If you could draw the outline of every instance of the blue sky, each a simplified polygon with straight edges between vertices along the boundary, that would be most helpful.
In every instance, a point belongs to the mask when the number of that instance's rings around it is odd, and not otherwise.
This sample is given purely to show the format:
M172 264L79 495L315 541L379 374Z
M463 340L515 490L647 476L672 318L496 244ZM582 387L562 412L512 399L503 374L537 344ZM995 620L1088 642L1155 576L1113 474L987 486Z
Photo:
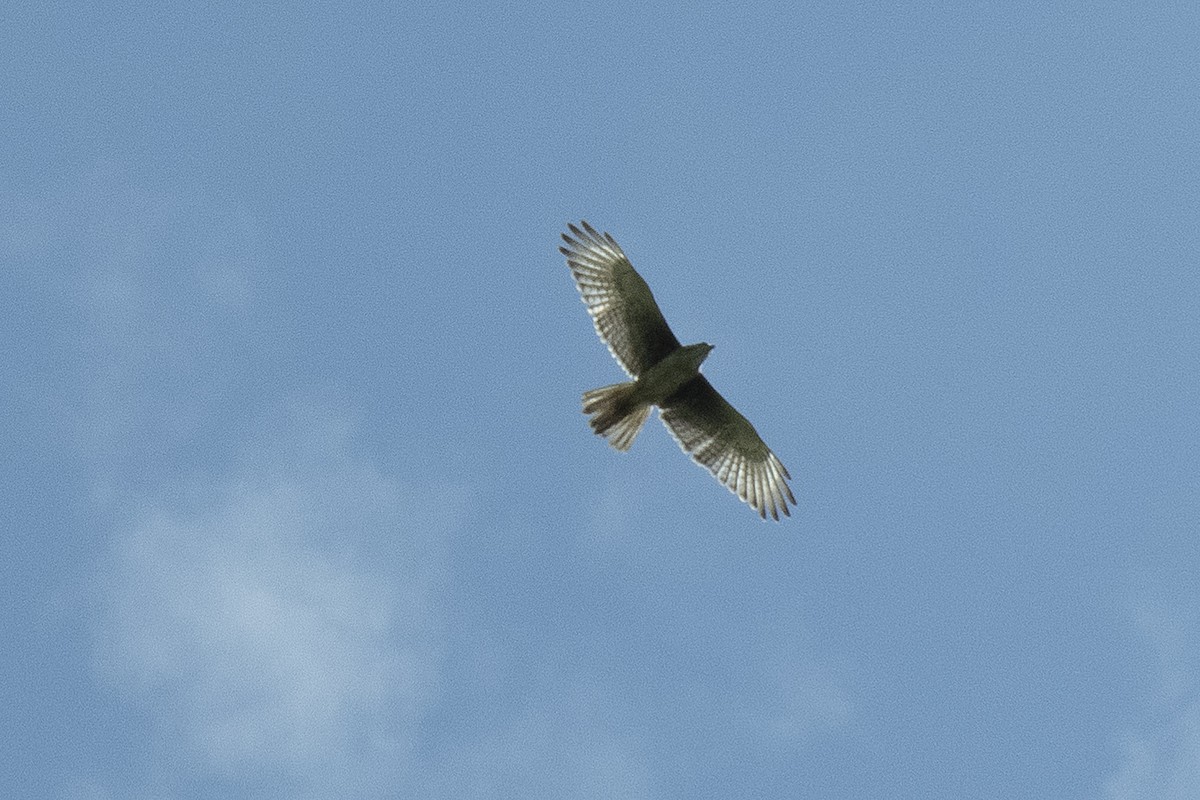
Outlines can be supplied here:
M934 3L885 4L788 4L9 4L0 16L0 331L4 507L1 796L37 798L1032 798L1175 799L1200 797L1200 225L1200 12L1188 4ZM704 373L749 418L791 471L799 505L783 524L764 523L686 457L655 420L624 455L589 432L578 396L623 375L595 336L556 244L566 223L584 218L614 235L649 282L680 340L716 343Z

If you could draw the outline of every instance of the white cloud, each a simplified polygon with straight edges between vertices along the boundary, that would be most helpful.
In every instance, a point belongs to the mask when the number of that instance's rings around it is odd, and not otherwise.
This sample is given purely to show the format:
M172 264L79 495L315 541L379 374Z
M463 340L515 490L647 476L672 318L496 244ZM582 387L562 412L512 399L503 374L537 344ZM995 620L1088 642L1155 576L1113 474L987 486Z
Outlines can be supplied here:
M1128 738L1124 744L1124 762L1119 770L1107 783L1107 796L1116 800L1193 800L1200 796L1200 704L1193 704L1179 711L1178 716L1155 737L1137 736Z
M96 511L116 524L97 576L94 664L100 677L129 705L130 735L146 750L141 790L146 797L194 793L197 785L270 787L257 796L353 797L389 793L413 775L418 726L435 695L443 635L444 550L462 498L452 491L416 493L397 484L358 454L351 421L335 397L298 402L268 418L246 440L244 407L260 404L255 383L236 384L261 274L264 250L255 221L234 202L167 194L143 187L124 168L102 167L58 196L27 204L34 210L0 231L0 248L20 256L28 275L49 276L61 288L59 306L77 340L79 393L64 419L74 426L81 456L90 469ZM85 776L70 789L78 794L135 796L139 787L106 785L103 777ZM193 474L232 452L240 453L234 466L188 484L178 474Z
M1106 796L1112 800L1192 800L1200 796L1200 675L1196 673L1198 639L1194 614L1166 611L1144 605L1137 612L1137 628L1150 642L1158 661L1158 673L1149 683L1153 688L1150 729L1123 737L1123 763L1106 783Z
M434 697L440 648L445 525L422 512L414 496L351 455L344 421L310 407L291 414L283 436L253 448L235 477L219 485L144 504L117 539L101 580L103 616L96 625L97 663L102 675L146 710L160 730L158 747L200 779L276 774L286 777L290 795L351 797L392 786L412 770L413 746L422 711ZM446 496L439 505L453 509L458 499Z

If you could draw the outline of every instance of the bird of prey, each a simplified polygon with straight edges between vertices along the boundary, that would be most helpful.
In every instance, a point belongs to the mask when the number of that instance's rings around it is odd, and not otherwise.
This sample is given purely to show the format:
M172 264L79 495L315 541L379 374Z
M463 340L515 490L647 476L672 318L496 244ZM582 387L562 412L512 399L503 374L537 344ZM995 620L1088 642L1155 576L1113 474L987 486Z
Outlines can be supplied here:
M633 380L584 392L583 409L593 430L621 452L629 449L655 405L659 407L661 418L682 449L765 519L768 513L777 521L780 513L790 516L789 503L797 503L787 482L791 475L763 441L749 421L720 395L698 369L714 346L704 343L682 346L667 324L649 288L610 233L599 233L584 220L579 227L569 223L570 234L561 234L567 246L561 248L597 332L619 364Z

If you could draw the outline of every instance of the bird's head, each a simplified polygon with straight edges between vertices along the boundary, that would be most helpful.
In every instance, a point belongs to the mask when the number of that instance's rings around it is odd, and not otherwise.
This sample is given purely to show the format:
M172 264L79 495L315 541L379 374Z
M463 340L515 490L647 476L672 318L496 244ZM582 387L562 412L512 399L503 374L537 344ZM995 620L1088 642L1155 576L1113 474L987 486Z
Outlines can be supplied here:
M709 354L715 347L710 344L702 342L685 346L681 349L687 354L687 359L694 369L698 369L701 363L705 361Z

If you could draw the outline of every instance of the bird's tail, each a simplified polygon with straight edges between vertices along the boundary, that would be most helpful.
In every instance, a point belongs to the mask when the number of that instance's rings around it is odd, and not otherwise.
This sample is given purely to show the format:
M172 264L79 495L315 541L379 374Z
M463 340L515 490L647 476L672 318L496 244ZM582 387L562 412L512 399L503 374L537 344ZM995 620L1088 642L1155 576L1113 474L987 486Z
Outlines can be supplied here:
M635 400L636 383L626 382L591 390L583 394L583 412L591 416L589 423L596 434L604 436L613 447L621 451L628 450L649 416L652 406Z

